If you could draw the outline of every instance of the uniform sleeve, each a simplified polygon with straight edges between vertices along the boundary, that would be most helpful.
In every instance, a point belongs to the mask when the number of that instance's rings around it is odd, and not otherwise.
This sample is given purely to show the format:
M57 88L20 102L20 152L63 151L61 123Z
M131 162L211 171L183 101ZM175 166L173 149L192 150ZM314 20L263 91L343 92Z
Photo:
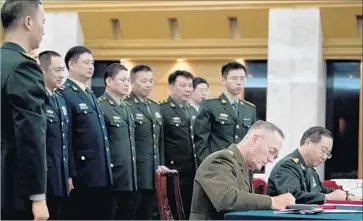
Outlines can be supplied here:
M216 210L219 212L244 211L252 210L265 209L270 209L272 202L270 196L255 194L251 193L240 190L237 185L237 179L235 175L236 173L232 162L225 156L221 155L221 156L213 160L204 170L200 166L199 170L203 170L197 174L196 181L199 182L205 192Z
M9 97L10 102L13 108L12 116L14 123L13 128L8 128L14 131L19 170L22 188L25 194L30 195L44 194L46 191L46 131L46 117L44 112L46 95L43 78L40 68L32 60L21 64L16 68L9 78L5 89Z
M318 181L320 186L322 190L322 193L327 194L328 194L334 191L333 189L325 187L322 183L321 184L320 178L318 174L314 168L313 169L318 179L316 180Z
M67 110L69 116L68 133L68 158L69 176L71 178L76 177L77 175L74 159L74 154L72 142L72 113L70 105L67 99L64 100L66 100Z
M208 106L207 106L204 101L200 108L200 112L197 117L194 123L194 135L195 149L197 158L197 162L199 166L201 163L210 153L208 140L210 135L211 128L211 124L210 119L211 119Z
M164 139L164 120L162 119L163 122L162 123L160 131L159 140L159 153L160 161L160 165L165 165L165 156Z
M295 197L296 203L301 204L317 204L324 203L325 199L325 194L323 193L310 192L302 191L303 187L302 187L300 182L301 176L295 166L287 161L286 163L282 164L280 168L276 172L274 177L270 177L271 181L275 184L277 195L283 194L289 192Z

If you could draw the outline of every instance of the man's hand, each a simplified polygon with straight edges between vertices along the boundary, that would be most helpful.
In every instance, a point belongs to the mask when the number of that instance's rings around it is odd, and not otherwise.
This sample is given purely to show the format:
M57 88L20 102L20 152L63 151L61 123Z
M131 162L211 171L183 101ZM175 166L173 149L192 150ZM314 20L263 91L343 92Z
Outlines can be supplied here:
M74 188L72 178L70 178L68 179L69 191L71 192Z
M363 197L361 196L348 195L348 200L363 200Z
M346 200L347 194L346 196L346 192L340 189L338 189L332 192L333 193L326 194L326 200Z
M49 217L49 212L47 207L46 200L37 200L32 202L32 210L34 218L34 220L47 220Z
M175 173L178 171L174 170L171 170L165 166L158 166L157 172L159 172L163 174L170 173Z
M272 202L271 208L274 210L285 209L286 207L286 206L295 204L295 199L291 193L287 193L285 194L284 194L277 196L271 198Z

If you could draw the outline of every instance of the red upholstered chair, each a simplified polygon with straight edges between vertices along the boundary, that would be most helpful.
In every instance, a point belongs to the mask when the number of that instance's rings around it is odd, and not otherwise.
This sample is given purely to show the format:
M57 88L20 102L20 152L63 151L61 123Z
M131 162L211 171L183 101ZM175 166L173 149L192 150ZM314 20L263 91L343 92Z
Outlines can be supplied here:
M177 220L185 220L185 218L182 201L180 190L180 188L178 172L176 171L172 173L166 173L168 174L158 172L157 170L156 175L156 180L155 178L156 185L157 199L160 216L161 221L162 220L174 220L174 219L169 203L167 193L167 185L169 185L167 182L167 178L171 176L172 183L171 183L174 187L174 191L176 203L178 218L177 216Z
M253 182L253 187L254 193L259 194L267 195L267 185L266 181L260 178L253 178L252 184Z
M322 182L324 183L323 184L324 186L335 190L336 189L342 189L342 186L336 184L336 182L331 180L326 180Z

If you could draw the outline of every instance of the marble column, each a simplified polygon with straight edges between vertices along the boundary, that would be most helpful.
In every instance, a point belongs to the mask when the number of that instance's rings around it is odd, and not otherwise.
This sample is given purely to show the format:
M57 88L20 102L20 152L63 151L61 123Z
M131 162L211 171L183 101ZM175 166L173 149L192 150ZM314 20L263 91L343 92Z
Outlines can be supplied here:
M268 178L271 170L276 162L283 157L294 150L299 147L299 142L302 135L305 130L312 126L325 126L326 97L326 79L325 64L322 54L322 34L320 18L320 10L317 8L299 8L295 9L270 9L269 16L268 62L267 110L266 115L267 120L277 125L284 131L286 136L283 147L278 158L274 164L266 166L265 178ZM324 164L317 169L321 179L324 179Z
M53 50L59 53L64 58L66 53L71 47L84 44L83 33L77 12L58 12L54 13L46 13L45 33L39 49L39 52L46 50ZM68 76L68 72L66 70L66 76Z

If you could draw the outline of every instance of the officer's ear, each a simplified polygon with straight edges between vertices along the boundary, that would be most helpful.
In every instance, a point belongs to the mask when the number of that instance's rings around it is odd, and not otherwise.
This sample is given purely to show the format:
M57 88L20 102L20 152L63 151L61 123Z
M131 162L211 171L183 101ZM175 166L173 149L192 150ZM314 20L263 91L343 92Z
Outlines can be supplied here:
M110 77L107 77L106 80L106 85L104 86L110 85L112 80Z
M32 27L34 23L33 18L32 20L31 16L25 16L23 19L24 25L27 30L30 30Z

